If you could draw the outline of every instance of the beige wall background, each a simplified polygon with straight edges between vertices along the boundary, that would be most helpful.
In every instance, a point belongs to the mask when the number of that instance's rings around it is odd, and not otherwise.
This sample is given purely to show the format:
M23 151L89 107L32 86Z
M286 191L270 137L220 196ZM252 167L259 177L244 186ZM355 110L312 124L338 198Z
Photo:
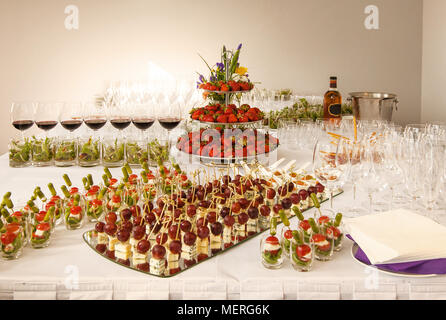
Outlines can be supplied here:
M228 0L224 2L212 0L165 1L157 0L0 0L0 153L7 151L7 138L18 133L10 126L9 111L11 102L15 100L85 100L102 91L107 80L137 80L146 78L148 61L152 61L178 78L195 78L195 71L206 72L205 67L199 58L197 52L212 62L218 59L221 46L236 47L240 41L244 45L241 62L248 67L251 78L267 88L292 88L297 93L323 94L328 85L328 75L338 74L340 89L345 98L351 91L361 90L394 92L400 96L400 109L393 119L399 123L418 122L421 116L422 0ZM378 6L380 15L380 30L366 30L364 8L371 4ZM79 30L69 31L64 28L65 7L72 4L79 7Z
M446 97L445 93L446 73L446 24L444 14L446 11L446 1L442 0L424 0L423 5L423 57L422 61L423 65L422 72L422 114L421 118L423 122L428 121L446 121Z

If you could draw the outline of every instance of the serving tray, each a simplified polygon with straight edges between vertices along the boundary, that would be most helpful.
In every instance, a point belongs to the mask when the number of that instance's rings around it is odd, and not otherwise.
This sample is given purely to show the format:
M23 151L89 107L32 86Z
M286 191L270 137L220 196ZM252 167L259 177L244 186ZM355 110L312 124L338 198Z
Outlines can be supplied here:
M83 239L85 242L91 249L104 258L112 262L122 266L126 268L160 278L169 278L175 276L200 264L220 254L227 252L233 248L238 246L248 241L269 230L268 228L263 231L250 236L226 249L224 249L214 254L210 253L209 257L202 260L189 267L186 267L180 258L180 265L181 271L171 275L156 275L151 273L147 271L140 270L133 266L130 260L130 266L121 263L115 260L110 258L96 250L96 245L97 233L94 229L87 231L83 234ZM339 190L334 196L335 197L342 194L343 190ZM305 212L314 208L313 206L312 206L302 212ZM320 202L323 203L330 199L326 198Z

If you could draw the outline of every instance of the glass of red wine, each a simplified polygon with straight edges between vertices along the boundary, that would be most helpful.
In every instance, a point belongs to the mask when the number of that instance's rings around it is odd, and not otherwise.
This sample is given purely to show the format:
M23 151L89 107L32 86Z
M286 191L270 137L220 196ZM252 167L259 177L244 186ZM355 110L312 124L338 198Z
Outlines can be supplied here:
M162 105L157 109L159 110L158 117L158 121L163 128L167 130L168 135L167 135L169 150L171 145L170 139L170 135L171 131L177 127L180 123L182 119L181 109L180 105L177 101L172 103Z
M11 138L9 146L9 163L11 167L25 167L31 165L31 152L29 140L25 137L24 132L32 127L34 123L34 104L31 102L14 102L11 107L11 122L14 127L21 132L21 139Z
M135 106L132 111L132 122L137 129L141 130L141 139L145 139L144 135L145 131L149 129L154 123L156 119L154 112L153 104L147 103L142 103Z
M122 138L123 136L123 130L127 128L131 124L132 120L131 115L130 117L130 112L125 104L114 104L110 106L109 107L109 119L111 124L114 128L119 130L121 133Z
M59 113L64 103L56 102L38 102L35 111L35 123L39 129L43 130L43 138L33 139L31 144L32 150L32 158L34 166L48 166L53 164L54 148L53 139L49 137L49 132L57 126L59 118Z
M104 103L96 101L84 103L84 114L83 121L88 128L92 130L88 137L81 137L78 141L78 162L81 167L92 167L100 164L101 160L101 141L100 137L97 133L100 129L104 127L107 121L106 109Z
M31 102L14 102L11 107L11 120L12 124L16 129L20 131L22 135L22 140L24 137L24 132L32 127L34 123L34 104Z
M59 115L59 121L63 128L69 131L69 134L65 137L62 136L57 138L55 142L55 165L58 166L65 167L75 165L77 161L77 156L78 142L73 132L81 126L83 122L83 110L81 102L68 102L63 105Z

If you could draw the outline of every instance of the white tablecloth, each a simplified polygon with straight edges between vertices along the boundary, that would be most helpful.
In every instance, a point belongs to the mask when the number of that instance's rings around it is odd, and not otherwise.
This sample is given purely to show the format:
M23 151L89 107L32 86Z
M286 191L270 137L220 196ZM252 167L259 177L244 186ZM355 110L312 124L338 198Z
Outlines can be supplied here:
M307 273L300 273L294 270L288 260L280 270L268 270L261 265L259 247L261 235L246 243L196 266L172 278L162 279L125 268L109 261L95 253L82 239L83 232L92 228L93 224L87 224L82 230L68 231L61 225L54 233L49 247L42 249L25 248L20 259L13 261L0 261L0 299L446 299L446 277L442 276L431 278L403 278L380 273L365 267L354 261L351 255L351 242L346 239L344 249L335 255L332 262L316 262L312 271ZM63 181L62 176L67 171L75 184L81 186L81 177L91 172L97 182L102 174L102 167L86 169L76 167L68 168L29 168L19 169L9 168L7 154L0 157L0 196L8 191L12 191L12 200L17 204L28 200L34 188L38 185L45 191L47 182L53 182L58 190ZM349 189L335 200L335 206L352 200ZM111 171L118 175L119 168Z

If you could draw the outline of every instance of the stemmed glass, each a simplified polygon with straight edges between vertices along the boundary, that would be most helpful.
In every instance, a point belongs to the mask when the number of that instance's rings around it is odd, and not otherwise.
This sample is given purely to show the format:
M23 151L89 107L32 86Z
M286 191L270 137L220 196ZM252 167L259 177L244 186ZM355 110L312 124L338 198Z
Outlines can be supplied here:
M361 162L363 158L363 154L364 150L363 141L357 140L358 141L353 141L348 145L349 161L349 174L348 178L352 185L352 205L347 207L343 211L345 215L352 215L364 213L366 210L362 207L357 205L357 192L358 180L361 178L362 170Z
M46 136L48 136L48 132L57 126L58 122L58 116L60 111L63 104L61 103L56 103L38 102L35 112L35 122L38 127L44 131Z
M162 127L168 131L167 140L168 138L169 149L170 151L170 134L171 130L175 129L180 123L182 119L180 103L178 102L177 97L175 90L167 91L160 100L159 110L158 117L158 121Z
M53 161L53 153L54 153L52 141L49 137L49 131L53 129L57 126L59 118L59 113L62 108L63 103L53 102L38 102L36 107L35 114L35 122L38 127L39 128L44 131L44 139L35 139L32 143L32 154L33 164L36 166L45 166L52 165Z
M33 103L27 102L14 102L11 107L11 122L14 127L15 128L20 131L22 136L22 141L24 138L24 132L32 127L34 123L34 107Z
M84 122L88 128L89 128L94 132L87 138L79 139L79 154L78 158L80 166L94 166L100 164L100 138L97 134L97 131L101 129L107 123L107 118L104 104L93 101L94 102L87 102L84 106Z
M129 111L124 104L115 104L109 107L109 116L110 122L114 128L120 130L121 134L122 137L123 135L123 130L127 128L130 124L132 120L130 116Z
M136 106L133 111L132 114L132 122L137 129L141 130L141 137L143 138L144 136L144 132L150 128L154 123L155 122L154 107L152 103L148 102L147 102Z
M61 109L59 117L59 121L64 129L69 131L68 137L57 137L55 144L55 162L56 166L70 166L76 164L77 158L77 139L73 133L76 130L82 125L83 121L83 111L82 104L78 102L69 102L64 104L63 108Z
M314 147L313 156L313 170L316 178L326 187L330 194L330 209L334 214L333 207L333 194L341 178L347 170L349 161L346 151L345 143L344 139L340 139L336 142L329 138L324 137L318 140Z
M376 140L372 140L367 138L364 142L364 149L360 163L361 171L361 176L359 180L361 187L367 192L369 199L369 213L373 213L373 194L384 190L388 185L386 178L386 174L383 151Z
M65 103L60 113L59 120L63 128L69 131L69 137L74 138L73 132L81 126L83 122L83 110L81 102L69 102Z
M25 131L32 127L34 123L34 104L29 102L14 102L11 107L11 122L14 127L21 132L21 139L11 139L9 146L9 162L11 167L25 167L30 164L30 160L31 152L30 145L27 138L25 139L24 131Z

